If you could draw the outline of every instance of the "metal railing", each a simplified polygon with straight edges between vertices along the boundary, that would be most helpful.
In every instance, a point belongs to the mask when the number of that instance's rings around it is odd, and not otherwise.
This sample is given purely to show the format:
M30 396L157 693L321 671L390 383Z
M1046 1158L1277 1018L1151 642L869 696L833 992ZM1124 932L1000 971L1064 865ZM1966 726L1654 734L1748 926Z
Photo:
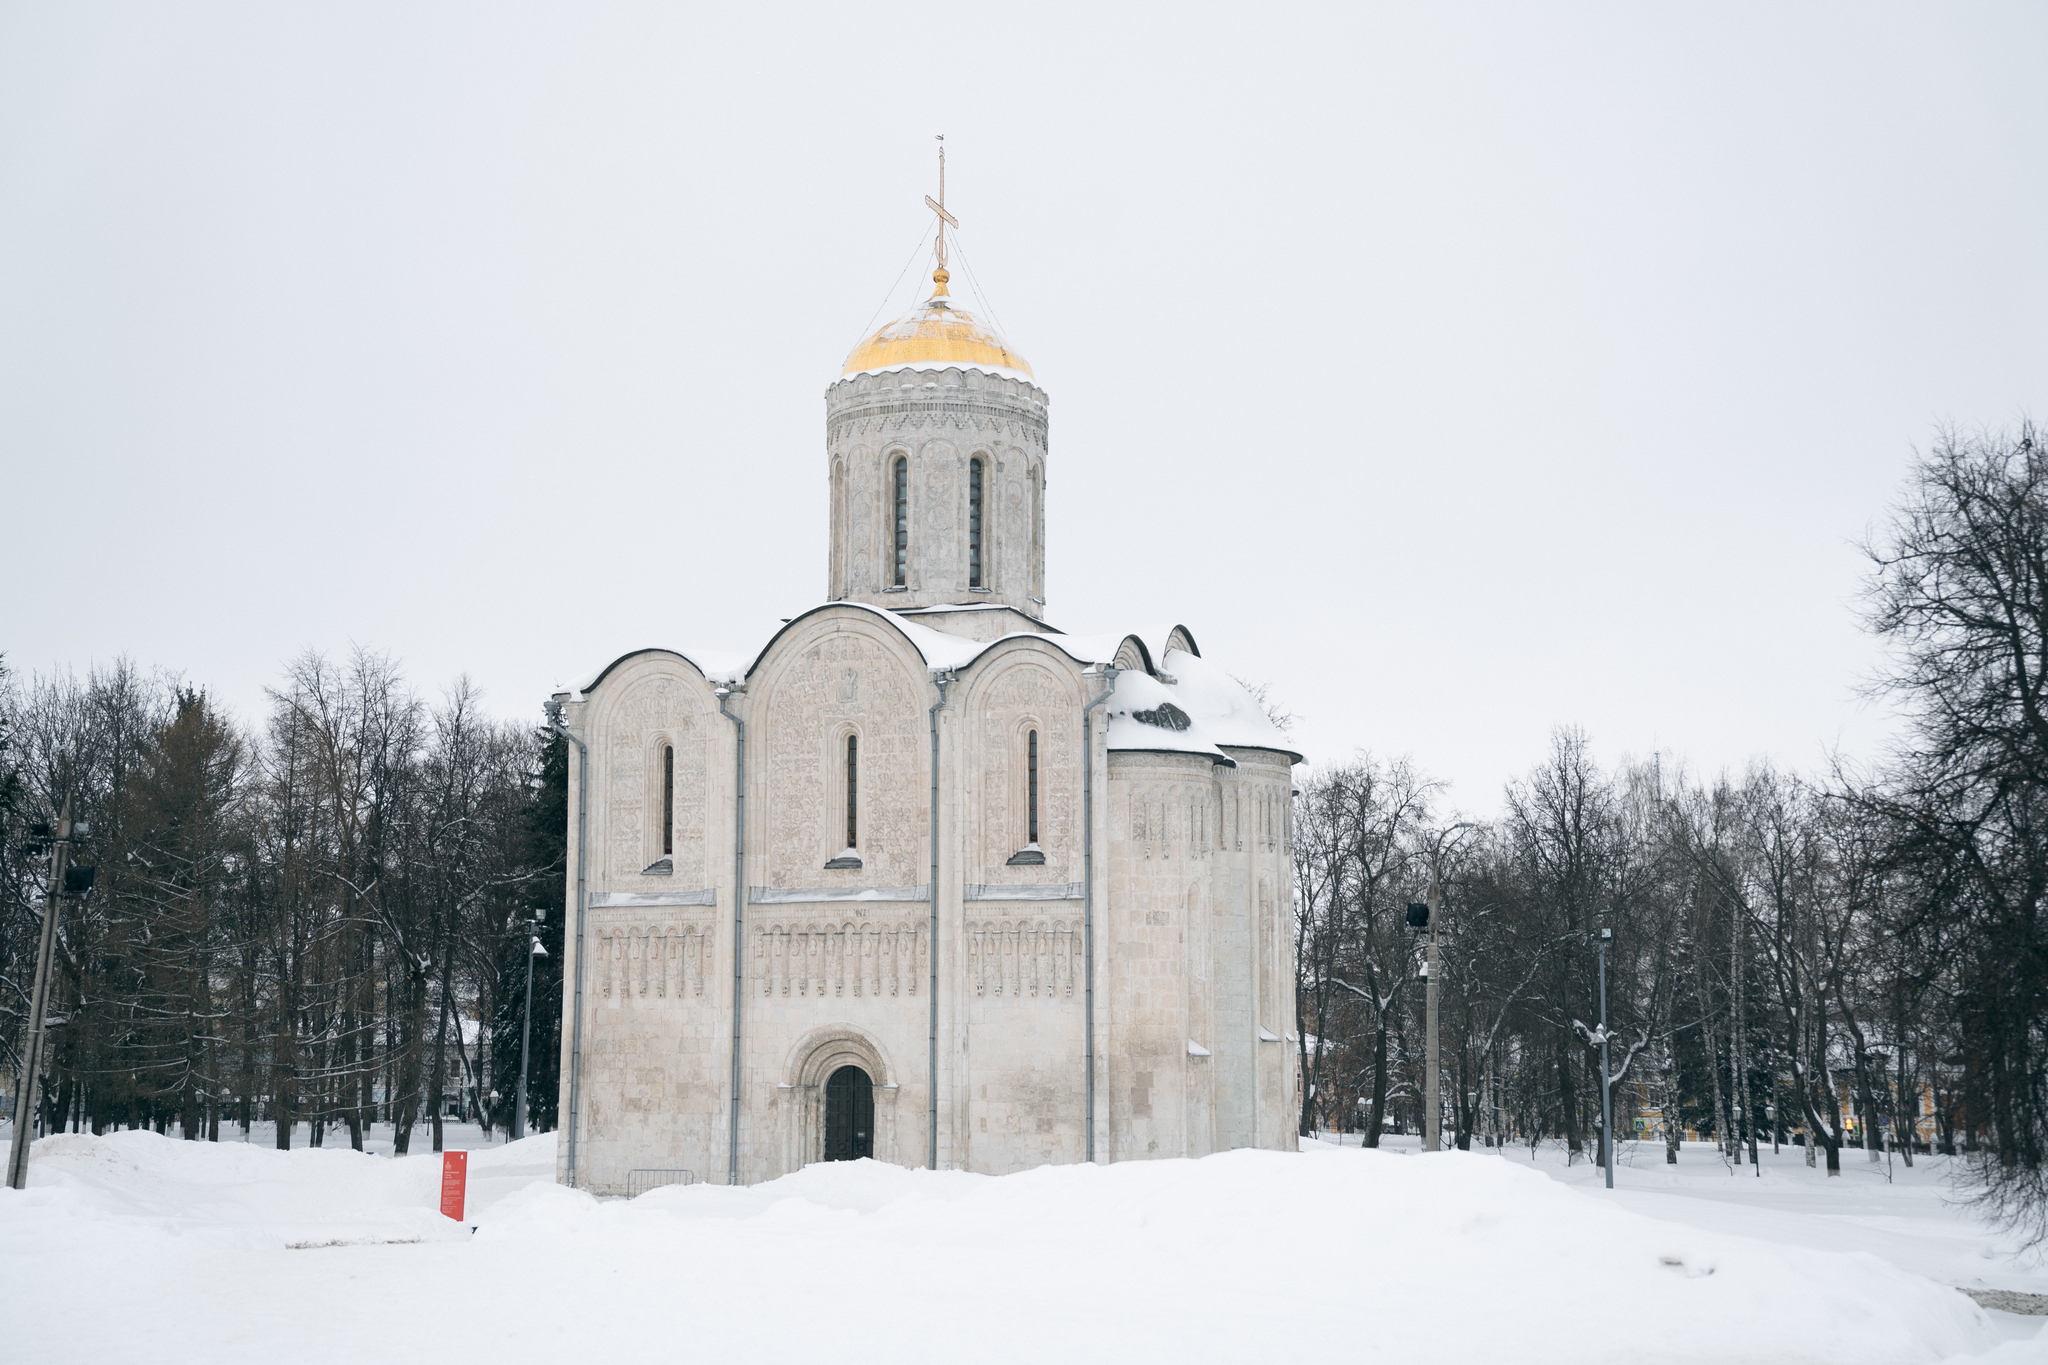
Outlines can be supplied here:
M687 1169L664 1169L642 1168L630 1170L627 1177L627 1198L635 1198L651 1189L673 1185L687 1185L695 1182L694 1172Z

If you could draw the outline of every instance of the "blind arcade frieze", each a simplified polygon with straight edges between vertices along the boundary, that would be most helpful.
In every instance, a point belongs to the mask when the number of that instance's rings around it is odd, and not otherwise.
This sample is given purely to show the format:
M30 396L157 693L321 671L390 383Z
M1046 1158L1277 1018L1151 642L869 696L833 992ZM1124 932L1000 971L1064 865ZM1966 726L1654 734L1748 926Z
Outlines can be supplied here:
M1078 927L1063 921L1006 919L967 922L965 942L968 975L977 996L1050 999L1073 997L1082 947Z
M787 921L763 925L754 931L754 971L763 997L840 997L869 998L919 995L919 982L928 968L926 927L920 921L902 920L888 923L859 922Z
M688 924L633 924L600 922L593 927L597 993L601 999L647 998L676 1000L703 996L707 960L714 946L711 926Z

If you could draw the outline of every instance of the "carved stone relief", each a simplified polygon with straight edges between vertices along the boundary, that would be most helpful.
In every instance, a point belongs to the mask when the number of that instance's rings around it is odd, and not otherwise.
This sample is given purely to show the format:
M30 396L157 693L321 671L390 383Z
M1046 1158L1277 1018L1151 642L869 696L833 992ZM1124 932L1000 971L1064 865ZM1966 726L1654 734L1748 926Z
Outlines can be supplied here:
M1006 668L979 693L974 704L980 713L981 811L981 848L986 880L1066 881L1074 853L1075 803L1079 782L1078 709L1070 689L1047 669L1035 663L1017 663ZM1025 847L1029 837L1028 733L1033 728L1039 732L1039 844L1047 860L1041 868L1002 870L1010 856Z
M968 922L964 926L968 976L977 996L1053 999L1073 996L1081 949L1079 928L1063 920L1004 919Z
M1135 784L1129 794L1128 830L1130 839L1140 846L1140 857L1205 859L1212 851L1225 806L1218 805L1218 796L1212 784L1177 782L1153 788Z
M600 1000L628 998L684 1000L703 996L706 970L712 950L713 931L709 925L669 921L651 924L601 923L593 926L592 937L596 994Z
M1257 953L1262 1021L1270 1028L1276 1024L1278 992L1276 987L1275 966L1277 951L1274 901L1270 883L1261 877L1259 885L1259 908Z
M849 510L849 593L870 592L881 586L876 576L876 539L877 469L865 450L857 448L849 461L850 479Z
M1031 540L1021 456L1013 449L1003 461L1003 471L1000 477L1001 499L1000 531L998 537L1000 584L1005 591L1027 590L1032 580L1027 560Z
M705 822L708 727L703 701L683 679L655 675L630 684L609 713L606 752L609 769L607 857L612 878L635 877L661 854L660 744L665 741L675 747L673 884L701 885L705 880Z
M827 782L844 782L844 750L833 755L828 741L842 723L857 724L860 734L859 851L864 863L862 882L902 884L916 881L925 788L920 709L912 685L894 656L872 639L845 632L823 638L789 663L777 677L768 716L768 788L772 884L787 886L813 885L819 868L845 844L843 822L832 838Z
M919 523L924 544L916 548L923 568L922 588L937 591L955 586L965 560L964 538L959 532L957 511L959 460L950 446L936 442L923 452L922 507Z
M761 996L859 997L912 996L919 994L919 982L927 972L925 927L922 921L907 919L885 923L852 920L797 920L769 922L758 927L754 936L754 972Z

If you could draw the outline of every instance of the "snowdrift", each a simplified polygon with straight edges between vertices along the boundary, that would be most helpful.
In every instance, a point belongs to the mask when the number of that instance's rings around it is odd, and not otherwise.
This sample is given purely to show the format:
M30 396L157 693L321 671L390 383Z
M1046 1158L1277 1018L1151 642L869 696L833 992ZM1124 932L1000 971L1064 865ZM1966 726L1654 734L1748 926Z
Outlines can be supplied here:
M633 1201L602 1201L552 1184L554 1137L471 1152L471 1233L434 1213L438 1160L202 1144L131 1133L38 1142L29 1191L0 1193L0 1296L28 1329L15 1348L85 1356L159 1341L214 1362L361 1349L404 1361L460 1353L534 1362L621 1352L765 1360L1212 1361L1283 1358L1402 1360L1476 1352L1526 1362L1938 1361L1996 1345L1988 1320L1965 1296L1866 1255L1820 1252L1702 1231L1623 1211L1493 1155L1319 1150L1034 1171L1000 1178L910 1171L872 1162L815 1167L763 1186L663 1188Z

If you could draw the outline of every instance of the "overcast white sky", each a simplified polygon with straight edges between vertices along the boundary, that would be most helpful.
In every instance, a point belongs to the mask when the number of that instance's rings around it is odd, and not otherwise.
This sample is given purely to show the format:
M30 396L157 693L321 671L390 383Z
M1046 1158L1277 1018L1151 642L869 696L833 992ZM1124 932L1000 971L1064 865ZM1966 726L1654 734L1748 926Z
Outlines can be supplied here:
M969 262L1053 400L1048 502L1050 619L1074 631L1178 619L1227 668L1272 683L1313 759L1408 752L1482 814L1564 722L1584 725L1607 760L1659 750L1705 769L1876 752L1887 725L1854 691L1876 656L1856 625L1857 551L1938 422L2006 424L2048 405L2048 6L1240 6L6 5L0 16L0 648L21 674L130 656L201 682L250 720L289 655L363 644L393 653L428 695L467 671L508 716L643 644L745 646L825 593L823 394L925 228L940 131Z

